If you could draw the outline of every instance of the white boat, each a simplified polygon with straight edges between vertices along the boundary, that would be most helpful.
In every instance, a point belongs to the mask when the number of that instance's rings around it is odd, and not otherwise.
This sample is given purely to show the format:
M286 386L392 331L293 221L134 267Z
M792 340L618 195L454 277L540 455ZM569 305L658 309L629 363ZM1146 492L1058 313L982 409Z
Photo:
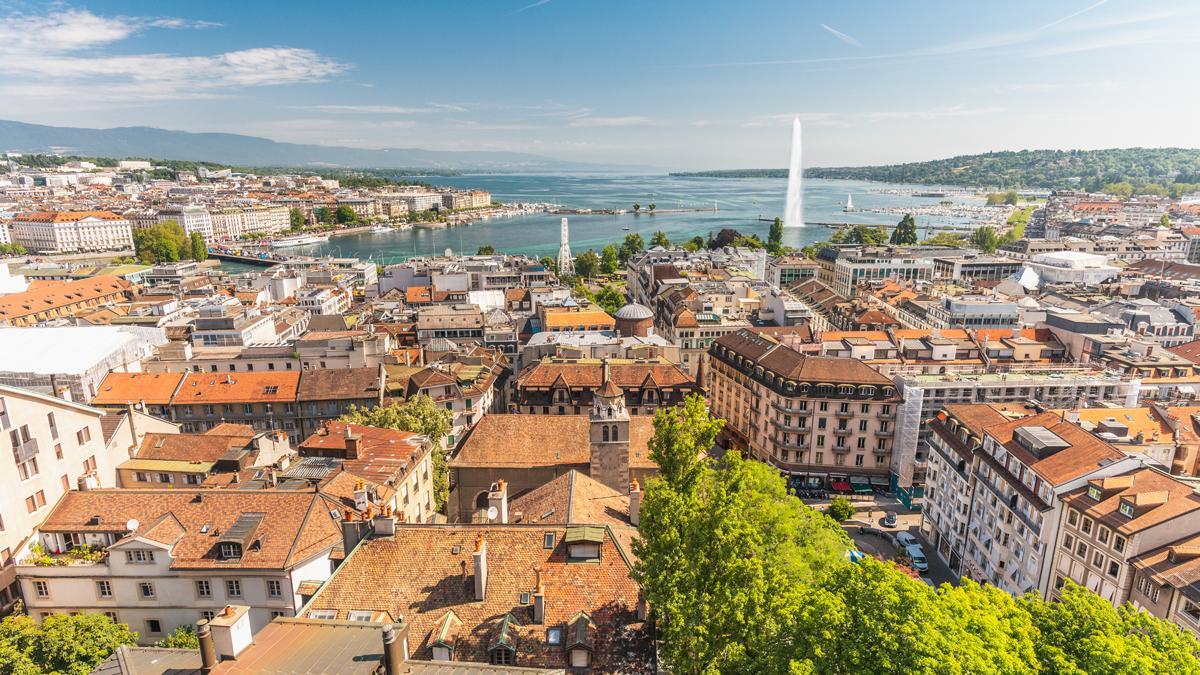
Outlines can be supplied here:
M848 194L846 202L843 208L843 212L851 212L855 210L852 199L852 195Z
M394 229L389 226L385 225L377 225L370 228L369 232L373 234L377 234L388 233Z
M269 243L272 248L283 248L323 243L329 241L329 235L301 235L303 236L289 237L273 240Z

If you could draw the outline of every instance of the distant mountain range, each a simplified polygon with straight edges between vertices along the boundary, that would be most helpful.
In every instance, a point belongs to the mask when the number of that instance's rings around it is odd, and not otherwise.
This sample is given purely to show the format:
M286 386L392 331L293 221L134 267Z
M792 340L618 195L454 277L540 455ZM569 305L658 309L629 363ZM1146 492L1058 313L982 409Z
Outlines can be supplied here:
M815 178L863 180L897 183L978 187L1041 188L1087 187L1094 190L1107 183L1130 182L1137 186L1152 182L1160 185L1200 183L1200 150L1183 148L1127 148L1094 150L1030 150L993 152L928 161L876 166L812 168L805 169L804 176ZM727 178L787 177L787 169L742 169L676 173L671 175Z
M483 151L444 151L409 148L370 149L277 142L265 138L228 133L196 133L147 127L124 127L101 129L50 126L0 120L0 152L53 153L94 157L163 159L201 161L248 167L427 169L467 171L546 172L616 170L627 168L566 161L528 153Z

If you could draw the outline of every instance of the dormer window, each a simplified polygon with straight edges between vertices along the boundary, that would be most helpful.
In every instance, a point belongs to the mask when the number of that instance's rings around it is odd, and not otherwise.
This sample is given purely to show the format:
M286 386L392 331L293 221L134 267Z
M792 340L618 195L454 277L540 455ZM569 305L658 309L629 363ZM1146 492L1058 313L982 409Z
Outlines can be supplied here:
M562 628L551 628L546 630L546 644L552 646L558 646L562 644L563 640Z
M489 663L493 665L515 665L515 651L506 647L497 647L489 652Z
M1088 495L1092 500L1096 501L1100 501L1102 497L1102 492L1100 488L1096 486L1091 486L1088 490Z
M242 555L242 548L240 544L227 542L220 545L219 551L221 559L229 560L230 559L239 559Z
M567 556L568 562L598 562L601 557L601 546L605 536L602 528L594 526L569 527L564 538L564 542L567 547Z
M1119 507L1119 512L1120 514L1129 518L1133 518L1135 514L1135 510L1133 505L1128 502L1122 501Z

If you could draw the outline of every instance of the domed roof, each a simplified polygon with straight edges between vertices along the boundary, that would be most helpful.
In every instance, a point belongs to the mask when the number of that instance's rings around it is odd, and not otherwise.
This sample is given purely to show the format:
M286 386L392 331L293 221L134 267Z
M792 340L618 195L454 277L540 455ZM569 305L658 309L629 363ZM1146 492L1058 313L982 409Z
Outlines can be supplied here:
M622 307L615 313L614 318L621 320L641 320L648 319L653 317L653 312L648 308L643 305L636 303L631 303Z

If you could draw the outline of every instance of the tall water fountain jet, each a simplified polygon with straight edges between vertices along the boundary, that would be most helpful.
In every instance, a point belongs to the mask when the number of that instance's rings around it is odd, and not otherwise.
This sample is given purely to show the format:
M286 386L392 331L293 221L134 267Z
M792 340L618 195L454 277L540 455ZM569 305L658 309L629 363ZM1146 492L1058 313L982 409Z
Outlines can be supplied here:
M801 123L798 117L794 118L786 200L784 223L784 228L798 228L804 226L803 216L802 153L802 134Z

